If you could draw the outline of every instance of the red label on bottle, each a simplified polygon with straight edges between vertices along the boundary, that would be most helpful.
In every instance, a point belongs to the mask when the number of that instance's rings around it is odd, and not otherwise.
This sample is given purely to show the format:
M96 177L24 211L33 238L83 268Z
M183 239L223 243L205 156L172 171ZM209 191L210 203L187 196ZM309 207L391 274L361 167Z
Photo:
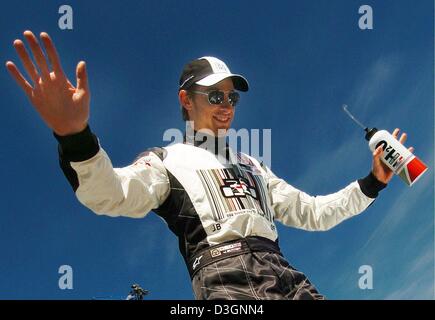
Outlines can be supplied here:
M427 169L427 166L421 161L416 157L414 159L407 164L408 173L411 181L412 182L419 176Z

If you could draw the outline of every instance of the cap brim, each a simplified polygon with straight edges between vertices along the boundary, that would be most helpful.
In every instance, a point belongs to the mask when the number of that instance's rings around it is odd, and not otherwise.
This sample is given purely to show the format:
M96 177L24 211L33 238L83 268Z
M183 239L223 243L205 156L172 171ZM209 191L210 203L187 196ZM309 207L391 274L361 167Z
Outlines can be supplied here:
M249 87L248 81L242 76L237 74L219 73L215 74L212 74L196 82L196 84L203 86L211 86L225 79L230 78L233 80L234 88L237 90L245 92L248 91Z

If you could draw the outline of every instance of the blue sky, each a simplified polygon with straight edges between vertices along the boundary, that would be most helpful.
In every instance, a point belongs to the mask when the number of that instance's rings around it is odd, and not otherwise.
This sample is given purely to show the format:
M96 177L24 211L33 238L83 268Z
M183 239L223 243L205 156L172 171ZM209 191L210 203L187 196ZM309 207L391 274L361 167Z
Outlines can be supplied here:
M307 232L278 225L282 250L291 264L305 273L321 292L331 299L432 299L434 295L434 45L433 1L374 1L335 0L331 1L196 1L92 1L68 1L74 11L74 30L64 31L58 28L58 8L64 1L17 1L2 3L0 23L0 56L2 61L18 60L11 43L27 29L48 32L54 40L66 72L74 83L74 70L79 59L87 62L92 95L90 124L116 167L127 166L144 148L165 145L161 138L167 128L183 128L177 100L177 83L183 64L195 58L206 55L216 56L226 61L232 71L242 73L250 81L250 92L244 93L233 124L235 129L272 128L272 170L290 184L313 195L332 193L368 173L371 167L371 154L361 131L340 109L344 102L366 124L391 131L398 126L409 134L407 145L415 146L415 152L431 169L410 189L396 176L372 206L362 214L326 232ZM4 67L0 74L2 89L1 165L0 254L0 299L91 299L95 297L125 298L132 283L137 282L150 291L149 299L193 299L187 271L178 250L177 240L154 213L141 220L97 216L78 202L58 166L56 142ZM363 31L358 28L358 8L365 3L373 7L374 29ZM58 268L70 264L74 273L74 290L60 290ZM361 290L358 286L360 265L370 265L373 269L373 290Z

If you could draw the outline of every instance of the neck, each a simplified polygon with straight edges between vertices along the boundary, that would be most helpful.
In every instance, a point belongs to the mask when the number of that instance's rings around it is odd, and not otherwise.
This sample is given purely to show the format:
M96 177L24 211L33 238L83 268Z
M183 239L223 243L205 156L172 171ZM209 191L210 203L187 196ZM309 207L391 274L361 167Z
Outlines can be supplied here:
M193 120L189 120L185 122L186 131L199 132L211 136L220 137L224 137L226 136L228 132L228 128L222 128L214 129L207 127L203 127L199 126L197 122L194 122Z
M190 124L186 121L186 131L184 137L184 143L194 145L194 146L203 148L217 154L221 151L227 148L226 135L216 136L211 130L207 129L194 130Z

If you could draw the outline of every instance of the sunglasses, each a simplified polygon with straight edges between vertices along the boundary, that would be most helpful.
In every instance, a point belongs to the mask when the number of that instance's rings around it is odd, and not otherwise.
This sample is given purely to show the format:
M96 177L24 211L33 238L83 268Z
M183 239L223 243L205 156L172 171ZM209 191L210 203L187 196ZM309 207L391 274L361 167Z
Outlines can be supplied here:
M225 91L217 90L213 90L208 92L196 91L192 91L193 93L200 94L208 96L208 102L213 105L219 105L224 103L225 99ZM228 96L228 102L229 102L231 106L235 107L238 102L240 98L240 96L238 92L234 91L229 91Z

